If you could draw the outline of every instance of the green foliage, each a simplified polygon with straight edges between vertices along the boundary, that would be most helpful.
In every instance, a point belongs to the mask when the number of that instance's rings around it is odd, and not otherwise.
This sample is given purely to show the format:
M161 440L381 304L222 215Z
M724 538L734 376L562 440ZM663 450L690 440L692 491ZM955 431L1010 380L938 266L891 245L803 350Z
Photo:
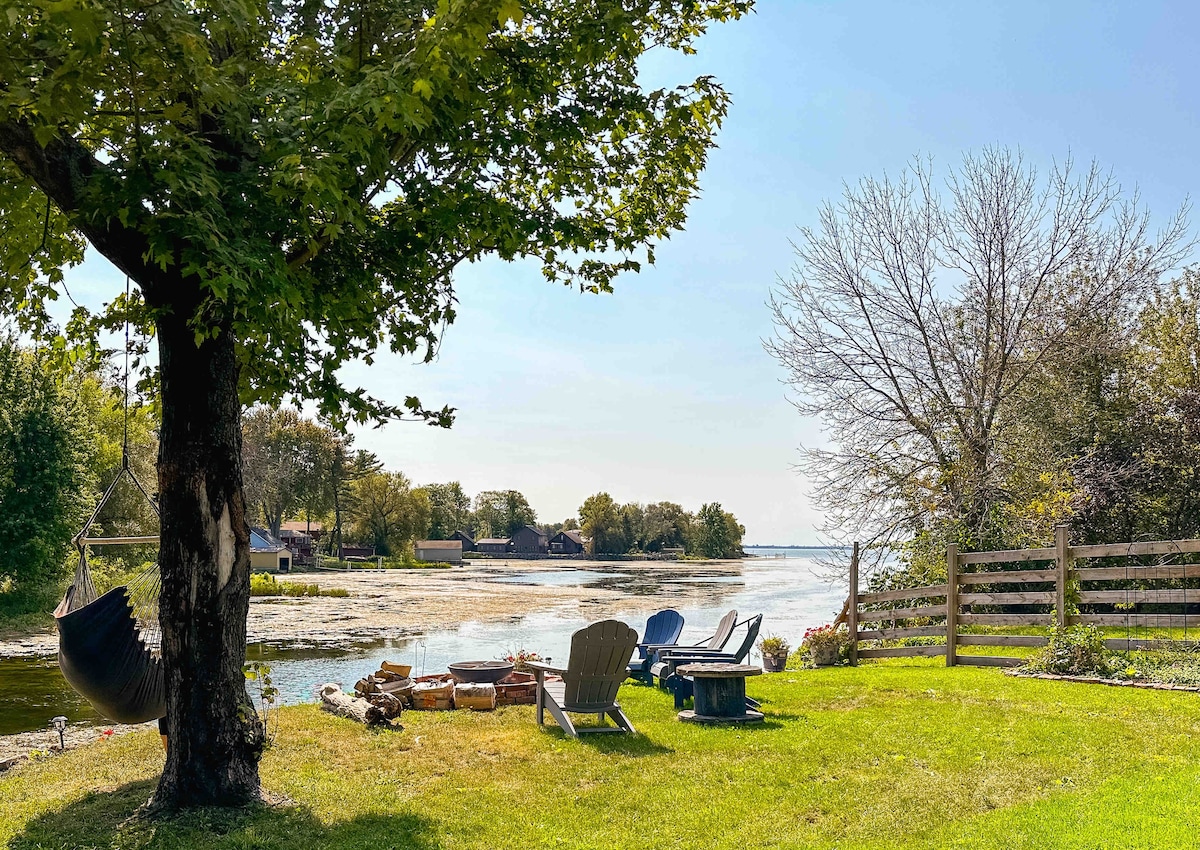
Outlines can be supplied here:
M524 495L514 490L484 491L476 495L473 521L477 534L477 538L505 538L510 537L523 526L536 524L536 514Z
M274 744L278 723L276 702L280 691L274 686L271 674L271 668L266 662L250 661L243 665L244 678L251 684L247 687L256 703L255 708L259 716L263 731L263 748L268 748Z
M78 402L62 384L65 376L53 373L47 359L21 349L11 338L0 337L0 553L0 584L10 583L10 590L54 583L63 574L70 541L89 511L88 494L91 483L87 462L94 435Z
M806 652L829 648L840 650L849 643L849 635L847 630L833 624L827 624L817 627L813 627L806 630L801 643L801 651Z
M608 493L602 492L588 497L579 509L582 535L591 539L590 550L591 554L620 554L627 551L628 541L624 539L619 507Z
M281 595L282 591L279 583L273 575L268 573L252 573L250 578L251 588L251 596L274 596Z
M780 636L772 634L766 634L758 640L758 650L764 655L771 655L788 654L790 651L790 645L786 639Z
M355 538L358 542L374 546L377 553L384 556L397 554L410 549L413 539L423 539L428 532L430 517L430 504L427 490L412 488L409 479L400 472L377 472L358 480L353 487L351 516Z
M1200 478L1194 473L1200 462L1200 272L1188 270L1176 280L1160 288L1139 313L1131 331L1121 335L1110 357L1097 371L1097 402L1087 414L1093 423L1091 444L1083 446L1075 466L1079 538L1085 543L1145 539L1187 539L1200 536Z
M154 561L131 562L119 557L107 556L93 556L88 559L89 567L97 592L102 594L118 586L125 586L154 566Z
M335 588L321 589L318 584L278 581L274 575L267 573L251 573L251 596L318 597L318 596L344 598L351 594L344 588Z
M1066 626L1053 626L1050 631L1048 644L1033 654L1026 663L1024 670L1065 675L1108 675L1116 669L1115 655L1104 648L1104 633L1094 624Z
M337 436L291 408L273 409L260 405L246 412L242 421L243 447L243 475L247 503L274 535L278 535L284 519L302 512L309 516L322 514L333 507L333 485L331 469Z
M660 502L644 506L634 503L620 505L607 493L601 492L587 498L579 510L580 529L583 535L591 538L590 551L594 554L624 554L640 552L653 553L668 548L686 548L688 555L704 558L733 558L743 556L741 547L744 530L733 515L722 510L720 504L704 505L695 517L676 503Z
M693 535L689 551L711 558L736 558L742 555L742 541L745 530L732 514L724 511L719 503L710 503L702 506L692 526Z
M429 484L423 488L427 493L430 505L429 539L448 540L455 531L468 529L471 524L471 499L464 491L460 482L455 481L444 484Z
M186 311L200 340L228 324L244 365L243 401L276 404L286 396L317 399L322 415L332 419L415 415L445 425L452 411L426 411L415 397L394 405L343 386L339 367L382 348L432 359L443 327L455 318L450 275L456 264L489 255L539 260L547 279L608 292L616 275L653 261L653 244L680 228L730 99L707 74L678 86L646 91L639 81L640 62L654 48L689 52L711 22L741 17L751 0L651 3L485 0L380 0L365 15L357 4L282 7L257 2L17 4L0 17L0 154L0 208L10 236L0 248L0 310L37 324L65 265L79 261L84 236L131 274L139 290L129 306L114 300L99 318L82 309L74 330L91 334L128 316L148 325L169 311Z

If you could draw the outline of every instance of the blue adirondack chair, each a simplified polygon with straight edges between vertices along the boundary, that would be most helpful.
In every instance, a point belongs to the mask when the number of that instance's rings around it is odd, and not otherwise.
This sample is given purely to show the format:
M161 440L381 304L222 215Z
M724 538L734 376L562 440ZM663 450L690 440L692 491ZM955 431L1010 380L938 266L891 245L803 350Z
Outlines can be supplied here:
M684 617L673 609L665 609L654 614L648 619L642 642L637 645L637 656L633 658L628 666L628 676L646 683L653 679L649 668L656 657L653 647L672 646L676 644L681 634L684 623Z
M666 674L662 677L663 685L674 694L675 708L682 709L688 699L693 696L694 686L692 679L677 672L678 667L696 663L715 663L719 662L741 664L745 663L760 631L762 618L761 613L747 620L745 624L747 628L741 644L732 652L697 651L690 649L679 652L664 650L661 656L666 669L659 672ZM757 702L747 697L747 707L758 708Z

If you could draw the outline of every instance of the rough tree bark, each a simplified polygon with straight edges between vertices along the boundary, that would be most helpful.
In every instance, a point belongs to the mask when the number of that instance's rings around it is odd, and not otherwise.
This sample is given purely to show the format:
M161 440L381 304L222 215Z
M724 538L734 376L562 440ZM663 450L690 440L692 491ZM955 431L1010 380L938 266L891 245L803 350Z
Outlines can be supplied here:
M264 741L263 731L247 695L243 671L249 594L249 535L242 490L239 372L229 320L214 322L220 333L197 344L188 322L201 302L197 281L180 278L177 268L154 263L146 236L110 212L89 206L87 186L108 169L78 140L63 134L42 145L26 120L0 121L0 151L37 185L95 247L138 285L147 303L158 312L162 415L159 454L162 595L160 601L170 748L154 803L160 809L245 802L260 797L257 765Z
M235 344L226 321L217 336L197 344L186 320L190 312L176 309L158 322L162 404L159 467L161 542L163 660L166 672L169 746L167 759L154 802L156 808L170 809L201 805L235 805L260 798L257 767L265 736L246 691L243 670L249 597L249 535L242 488L240 412Z

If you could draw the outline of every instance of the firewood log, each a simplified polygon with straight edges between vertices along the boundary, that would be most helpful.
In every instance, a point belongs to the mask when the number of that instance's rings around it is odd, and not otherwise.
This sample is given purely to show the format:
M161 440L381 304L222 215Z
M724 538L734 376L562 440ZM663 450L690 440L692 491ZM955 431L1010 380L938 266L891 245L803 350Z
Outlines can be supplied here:
M322 708L336 715L361 722L368 726L390 726L389 719L384 710L372 704L365 699L344 693L339 685L331 682L322 686L319 691L322 701Z

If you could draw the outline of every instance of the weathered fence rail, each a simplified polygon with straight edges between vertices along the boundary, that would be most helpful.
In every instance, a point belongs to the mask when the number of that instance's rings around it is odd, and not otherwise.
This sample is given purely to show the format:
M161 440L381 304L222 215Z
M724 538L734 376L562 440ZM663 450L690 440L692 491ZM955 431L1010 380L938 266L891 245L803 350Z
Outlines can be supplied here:
M851 604L847 608L851 663L870 658L945 656L947 665L1016 666L1024 661L1020 657L958 653L959 646L1036 648L1047 644L1045 636L1009 634L960 634L959 626L1013 627L1085 624L1132 629L1151 628L1187 628L1200 625L1200 586L1188 587L1188 580L1200 580L1200 563L1128 564L1117 566L1093 566L1089 562L1100 559L1200 554L1200 540L1159 541L1077 546L1069 545L1067 526L1059 526L1053 547L985 552L960 553L954 543L947 547L947 583L911 588L870 592L859 592L859 545L854 543L850 571ZM1106 647L1119 650L1165 648L1179 643L1159 638L1127 637L1105 639ZM945 639L944 644L860 648L859 643L931 637ZM1052 561L1052 567L1010 566ZM1077 560L1089 563L1076 569Z

